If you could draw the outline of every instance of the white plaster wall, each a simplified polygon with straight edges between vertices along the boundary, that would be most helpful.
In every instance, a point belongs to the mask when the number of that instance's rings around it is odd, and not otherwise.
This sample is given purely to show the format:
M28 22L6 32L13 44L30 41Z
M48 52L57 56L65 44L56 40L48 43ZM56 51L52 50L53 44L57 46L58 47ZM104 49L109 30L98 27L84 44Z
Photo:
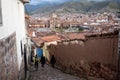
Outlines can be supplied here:
M1 0L2 13L2 17L3 23L1 27L0 25L0 39L8 37L8 36L14 32L16 32L17 47L18 62L18 65L20 69L21 60L22 60L21 56L21 52L20 41L24 39L25 37L25 22L24 15L25 17L24 10L24 6L22 2L18 0Z

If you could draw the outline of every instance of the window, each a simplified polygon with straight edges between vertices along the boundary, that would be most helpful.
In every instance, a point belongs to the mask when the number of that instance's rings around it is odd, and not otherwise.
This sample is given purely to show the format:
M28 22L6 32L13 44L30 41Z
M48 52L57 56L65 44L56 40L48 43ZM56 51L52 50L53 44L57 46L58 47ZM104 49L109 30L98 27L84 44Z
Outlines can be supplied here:
M2 25L2 11L1 4L1 0L0 1L0 25Z

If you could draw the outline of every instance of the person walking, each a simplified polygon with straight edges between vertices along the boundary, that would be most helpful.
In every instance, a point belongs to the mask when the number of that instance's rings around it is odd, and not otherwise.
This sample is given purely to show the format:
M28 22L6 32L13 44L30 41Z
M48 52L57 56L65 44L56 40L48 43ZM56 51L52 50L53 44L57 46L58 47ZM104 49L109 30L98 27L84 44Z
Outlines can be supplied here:
M38 59L36 54L35 59L35 69L38 69Z
M41 61L41 67L45 67L44 66L46 62L45 58L42 54L41 58L40 63Z
M51 65L54 69L55 62L56 64L56 60L53 54L50 60Z

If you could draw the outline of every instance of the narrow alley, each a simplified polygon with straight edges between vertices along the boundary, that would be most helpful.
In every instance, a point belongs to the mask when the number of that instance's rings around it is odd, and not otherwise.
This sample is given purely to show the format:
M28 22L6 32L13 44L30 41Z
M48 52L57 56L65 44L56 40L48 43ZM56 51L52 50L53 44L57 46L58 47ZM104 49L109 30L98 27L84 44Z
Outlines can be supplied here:
M53 68L50 66L46 64L44 68L40 66L42 65L40 63L39 66L38 70L35 70L34 65L31 67L30 75L30 79L28 80L84 80L86 79L81 79L78 77L68 74L64 73L59 70L55 68Z

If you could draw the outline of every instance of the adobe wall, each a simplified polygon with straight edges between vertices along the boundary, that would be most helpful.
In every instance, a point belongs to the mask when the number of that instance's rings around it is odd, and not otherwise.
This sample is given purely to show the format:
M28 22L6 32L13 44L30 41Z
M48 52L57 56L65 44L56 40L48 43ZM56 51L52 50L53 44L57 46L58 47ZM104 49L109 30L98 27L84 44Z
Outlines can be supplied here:
M82 42L83 41L79 41L77 44L75 43L70 42L65 44L66 43L59 43L56 47L55 45L51 45L49 48L50 54L54 54L57 62L57 65L61 66L63 70L74 73L86 75L97 77L102 77L106 79L107 80L114 80L115 78L116 67L117 61L117 49L118 39L117 35L111 35L113 36L103 37L90 37L86 40Z
M18 61L17 57L17 53L16 42L16 33L11 34L9 37L8 37L0 40L0 80L17 80L18 78L18 66L17 59Z

